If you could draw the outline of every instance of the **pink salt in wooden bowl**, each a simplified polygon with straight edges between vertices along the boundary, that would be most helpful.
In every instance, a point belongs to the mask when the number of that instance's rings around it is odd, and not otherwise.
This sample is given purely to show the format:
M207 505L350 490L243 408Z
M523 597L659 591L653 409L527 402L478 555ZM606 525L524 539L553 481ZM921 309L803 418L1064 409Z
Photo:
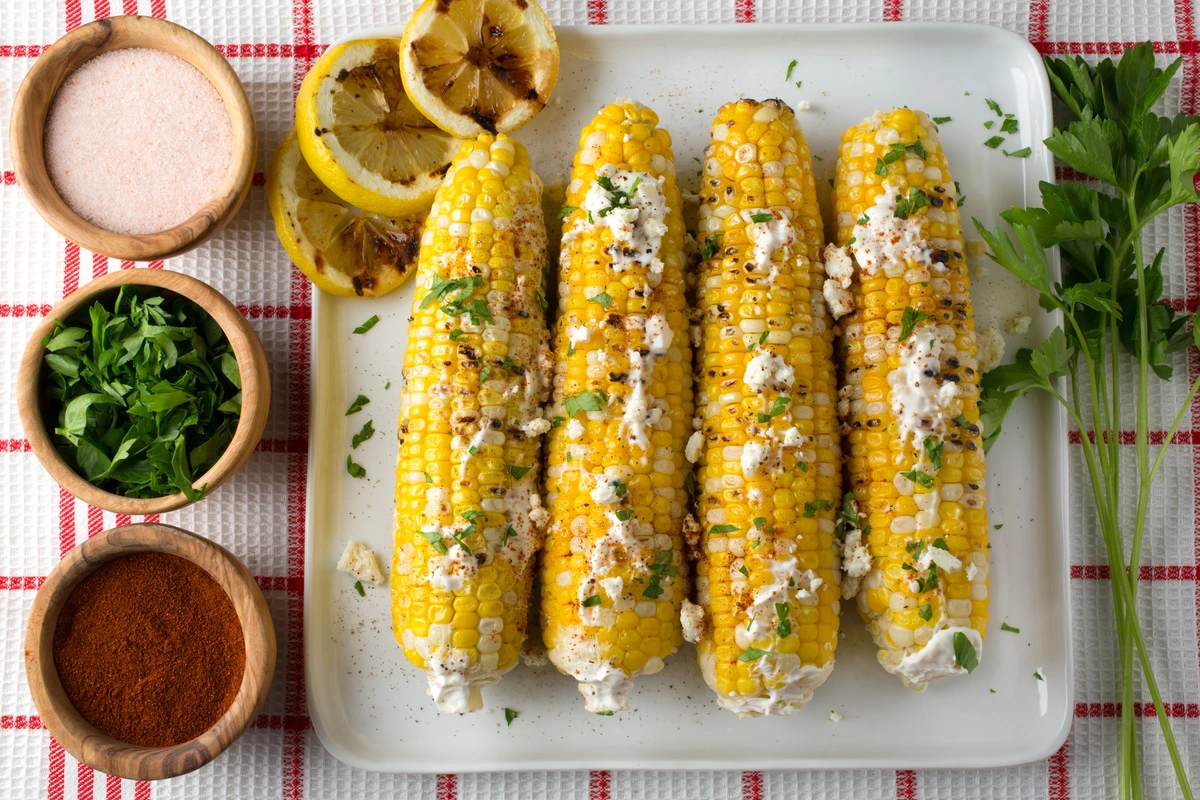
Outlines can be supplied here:
M80 27L60 38L38 58L19 88L12 108L9 135L16 179L33 207L53 229L86 249L122 260L145 261L169 258L196 247L226 225L238 211L251 186L257 146L255 118L241 82L228 62L210 43L184 27L162 20L134 15L100 20ZM65 81L86 61L108 52L128 48L148 48L179 57L200 71L211 83L223 102L232 127L232 149L227 170L217 191L196 213L178 225L151 234L124 234L103 229L82 218L60 197L48 172L44 150L47 116L56 94Z

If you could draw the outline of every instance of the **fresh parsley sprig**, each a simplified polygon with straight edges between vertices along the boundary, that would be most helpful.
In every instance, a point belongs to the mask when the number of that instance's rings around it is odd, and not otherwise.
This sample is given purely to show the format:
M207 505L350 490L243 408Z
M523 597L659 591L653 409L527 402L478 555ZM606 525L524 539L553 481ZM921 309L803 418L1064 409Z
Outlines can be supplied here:
M1148 261L1142 234L1158 216L1178 205L1200 201L1193 182L1200 167L1200 119L1190 115L1160 116L1152 110L1171 83L1183 59L1160 70L1149 42L1128 48L1117 63L1108 58L1093 67L1080 57L1045 60L1052 88L1073 119L1043 142L1053 155L1078 172L1096 179L1101 185L1041 183L1041 207L1015 208L1001 214L1013 233L974 224L991 249L991 258L1036 291L1043 308L1061 313L1063 321L1037 348L1018 351L1015 361L983 376L980 407L985 449L992 447L1014 402L1030 389L1048 393L1064 407L1077 428L1109 562L1122 682L1122 716L1118 798L1140 797L1133 659L1138 658L1183 798L1193 796L1147 652L1134 598L1152 485L1168 448L1162 447L1152 463L1149 450L1149 373L1165 380L1172 378L1171 353L1200 346L1200 329L1163 302L1162 249ZM1122 397L1122 350L1136 362L1135 469L1123 468L1119 424L1128 401ZM1132 534L1128 537L1121 502L1132 478L1137 499ZM1172 439L1200 387L1200 377L1192 385L1165 440ZM1051 272L1044 249L1058 245L1064 269L1060 283Z

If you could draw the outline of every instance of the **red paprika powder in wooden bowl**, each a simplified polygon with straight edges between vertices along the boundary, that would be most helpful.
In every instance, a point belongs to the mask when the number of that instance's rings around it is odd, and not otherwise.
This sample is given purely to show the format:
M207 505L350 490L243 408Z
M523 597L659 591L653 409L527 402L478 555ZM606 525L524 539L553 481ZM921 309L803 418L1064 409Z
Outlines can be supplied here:
M148 780L178 776L207 764L243 732L266 698L275 664L275 640L269 612L256 582L239 560L215 543L176 527L148 523L114 528L76 547L51 573L35 598L25 640L26 672L35 704L48 730L77 760L111 775Z

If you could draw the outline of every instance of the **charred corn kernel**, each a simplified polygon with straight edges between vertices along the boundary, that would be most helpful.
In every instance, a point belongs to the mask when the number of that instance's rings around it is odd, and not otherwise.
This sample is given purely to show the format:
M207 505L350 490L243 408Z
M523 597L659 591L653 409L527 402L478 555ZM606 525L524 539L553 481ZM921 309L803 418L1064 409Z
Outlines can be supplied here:
M395 636L410 661L426 670L430 692L441 711L460 712L482 708L481 687L494 683L516 663L516 647L524 638L532 581L532 560L540 545L546 520L537 489L542 404L549 394L549 336L542 304L546 238L541 206L541 181L532 170L524 147L507 137L484 135L461 146L436 197L422 238L410 335L404 361L405 387L401 396L400 445L396 477L396 528L391 580ZM511 168L503 184L487 165L491 160ZM484 219L487 225L472 223L469 233L455 226L457 220Z
M983 452L978 405L978 368L970 290L955 187L933 123L924 112L898 108L847 129L839 147L834 194L839 246L827 251L825 294L840 320L844 373L838 408L847 449L846 470L864 529L848 531L842 558L849 564L851 546L857 546L858 607L880 649L877 656L884 667L918 690L932 679L965 673L954 652L966 642L981 656L987 619L988 551Z
M683 447L693 412L684 280L683 225L670 141L650 110L624 98L604 108L582 133L571 176L560 259L559 316L555 336L556 366L552 414L558 421L548 444L546 490L551 518L543 560L541 611L543 637L552 663L577 679L589 711L625 709L630 682L640 674L656 673L681 641L680 607L687 590L681 525L685 505Z
M834 520L841 496L840 453L834 410L835 384L831 327L821 294L823 232L809 150L792 110L779 100L742 100L722 106L714 120L700 193L699 229L703 260L698 295L702 321L697 403L703 423L688 451L697 452L701 549L697 572L697 602L709 618L698 643L700 666L720 705L741 715L788 714L804 706L833 668L840 575L833 567ZM829 612L830 625L817 631L818 607ZM763 192L770 180L771 205Z

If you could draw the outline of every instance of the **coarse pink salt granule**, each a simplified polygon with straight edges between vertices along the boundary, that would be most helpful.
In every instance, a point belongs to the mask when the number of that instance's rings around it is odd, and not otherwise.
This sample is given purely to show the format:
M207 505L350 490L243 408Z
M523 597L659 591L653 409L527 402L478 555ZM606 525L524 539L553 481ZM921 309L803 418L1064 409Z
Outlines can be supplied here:
M121 234L143 234L161 231L186 221L217 194L228 169L232 151L232 127L224 102L210 81L196 68L178 57L154 49L132 48L107 52L83 64L63 83L51 105L46 125L44 151L48 173L58 193L72 210L98 227Z

